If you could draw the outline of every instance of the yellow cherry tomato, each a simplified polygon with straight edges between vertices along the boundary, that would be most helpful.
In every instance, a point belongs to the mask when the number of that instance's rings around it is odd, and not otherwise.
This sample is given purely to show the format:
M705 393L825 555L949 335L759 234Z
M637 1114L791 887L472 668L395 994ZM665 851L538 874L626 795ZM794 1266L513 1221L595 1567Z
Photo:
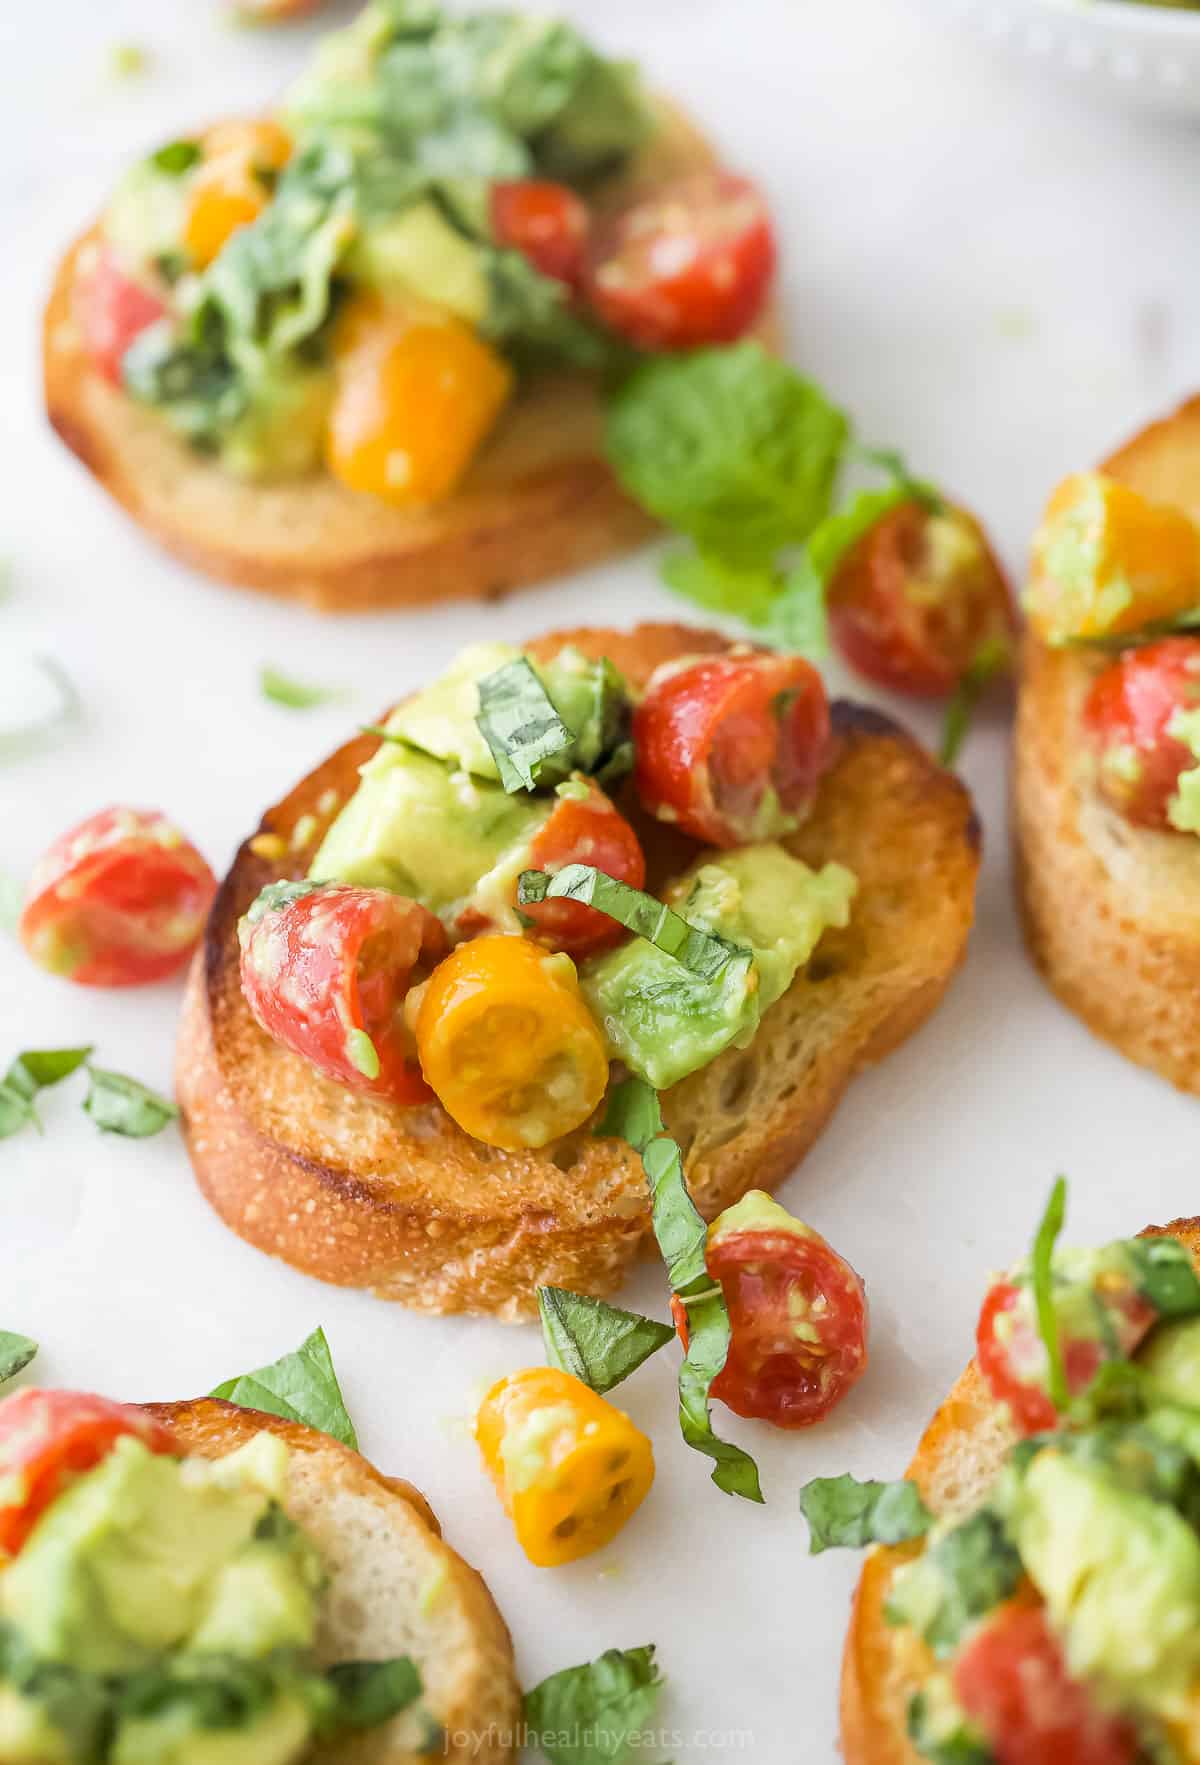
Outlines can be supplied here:
M1151 502L1128 486L1099 472L1068 476L1053 493L1034 541L1032 577L1025 604L1033 628L1046 642L1085 641L1135 632L1193 609L1200 598L1200 530L1179 507Z
M424 1077L454 1120L476 1139L515 1152L541 1147L580 1126L596 1108L608 1083L608 1061L602 1036L580 993L575 968L568 956L550 953L519 936L490 935L460 945L435 970L422 992L414 1029Z
M183 243L194 265L203 270L215 259L234 232L256 219L270 200L272 177L287 163L293 146L286 131L269 119L219 124L202 137L203 158L194 176L189 193Z
M535 1566L548 1567L569 1562L605 1546L639 1507L654 1479L652 1443L625 1414L573 1376L553 1367L534 1367L500 1380L485 1397L476 1418L476 1436L484 1462L526 1555Z
M463 322L449 315L419 316L399 308L387 309L371 297L353 303L339 324L334 346L337 384L325 455L329 471L350 488L401 506L437 501L451 493L493 426L512 389L513 375L507 363Z

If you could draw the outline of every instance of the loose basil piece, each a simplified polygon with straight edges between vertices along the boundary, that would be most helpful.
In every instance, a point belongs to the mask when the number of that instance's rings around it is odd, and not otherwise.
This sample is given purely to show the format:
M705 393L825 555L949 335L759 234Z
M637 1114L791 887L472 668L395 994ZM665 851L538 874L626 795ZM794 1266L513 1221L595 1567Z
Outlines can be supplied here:
M536 789L544 763L571 750L575 738L560 716L546 689L529 660L522 655L478 681L479 711L475 720L497 766L501 783L506 793Z
M987 686L999 675L1011 668L1013 656L1012 647L1006 638L991 638L981 644L956 686L945 710L938 758L942 766L953 767L969 728L976 705Z
M835 1477L820 1477L810 1480L800 1491L800 1506L810 1528L810 1555L815 1555L833 1547L858 1548L874 1543L896 1544L925 1534L933 1518L923 1502L916 1485L907 1479L892 1482L860 1481L849 1474Z
M608 1393L676 1334L671 1326L610 1305L601 1300L549 1285L536 1289L546 1354L551 1364L571 1374L600 1394Z
M300 880L296 881L278 881L265 885L248 909L244 917L249 924L254 925L270 913L282 910L294 902L316 891L324 885L314 881Z
M211 1391L211 1396L317 1428L353 1449L358 1447L357 1437L343 1399L324 1332L319 1326L295 1351L262 1368L226 1381Z
M1035 1237L1030 1261L1031 1281L1039 1333L1045 1346L1048 1359L1048 1394L1056 1409L1062 1412L1070 1399L1064 1367L1059 1325L1053 1296L1053 1256L1055 1244L1063 1226L1066 1200L1066 1180L1061 1175L1055 1183Z
M190 139L178 139L163 146L150 156L150 164L157 170L171 176L182 176L202 159L202 149L197 141Z
M422 1692L421 1675L410 1657L402 1656L382 1661L353 1661L340 1663L328 1669L324 1677L338 1699L330 1720L332 1726L364 1730L384 1722L411 1706Z
M710 1386L725 1364L730 1338L728 1311L721 1291L708 1275L705 1262L707 1228L688 1192L679 1148L664 1132L657 1095L641 1080L630 1077L614 1089L598 1133L623 1137L640 1153L651 1192L653 1230L666 1264L673 1292L681 1299L687 1311L689 1347L679 1372L680 1428L686 1443L714 1460L712 1479L724 1492L758 1502L763 1500L757 1466L748 1454L714 1434L708 1405Z
M180 1114L176 1105L167 1098L126 1075L92 1066L89 1071L89 1090L83 1106L102 1131L133 1138L149 1137L157 1134Z
M17 1333L0 1330L0 1387L9 1381L31 1363L38 1351L38 1344L29 1338Z
M751 963L752 953L692 924L659 900L591 866L572 863L552 875L532 870L523 872L518 881L517 906L527 906L553 897L574 900L595 908L673 957L702 980L715 981L732 962Z
M610 1649L595 1661L559 1671L528 1692L523 1702L529 1741L554 1765L625 1765L628 1760L642 1757L642 1733L653 1716L664 1681L655 1661L655 1645L624 1650Z
M41 1125L33 1102L39 1090L56 1084L78 1069L93 1051L90 1045L82 1048L51 1050L26 1050L16 1057L0 1082L0 1138L4 1138L31 1124L40 1129Z
M264 666L259 673L259 685L262 695L270 701L286 708L300 710L313 708L345 698L345 689L324 687L300 682L269 666Z
M911 471L902 453L896 449L867 447L851 442L851 455L862 462L883 472L891 478L893 488L902 500L918 502L932 514L944 512L945 502L940 492L931 483L915 476Z
M1165 1317L1181 1317L1200 1313L1200 1283L1186 1248L1175 1238L1155 1236L1128 1240L1127 1250L1134 1267L1139 1292Z
M31 1124L40 1128L40 1122L30 1100L19 1093L11 1090L5 1084L0 1084L0 1139L9 1137Z

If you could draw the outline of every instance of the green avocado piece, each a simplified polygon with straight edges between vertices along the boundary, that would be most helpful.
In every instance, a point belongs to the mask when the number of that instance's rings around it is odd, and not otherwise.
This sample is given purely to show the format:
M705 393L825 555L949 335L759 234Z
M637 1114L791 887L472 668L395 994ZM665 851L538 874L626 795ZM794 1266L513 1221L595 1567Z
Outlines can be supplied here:
M326 365L305 366L283 356L263 357L248 385L248 403L242 415L220 436L221 463L237 477L257 482L296 478L314 470L321 463L334 387L333 371Z
M10 1765L71 1765L72 1754L65 1735L50 1722L42 1705L34 1699L23 1695L11 1687L0 1684L0 1758Z
M1152 1380L1156 1398L1163 1402L1180 1404L1200 1410L1200 1316L1159 1323L1138 1353L1138 1363Z
M856 879L836 863L815 872L771 841L699 861L668 890L670 902L686 920L752 951L752 965L729 963L716 984L696 976L646 939L634 938L582 965L581 988L605 1035L610 1054L657 1089L666 1088L707 1064L726 1047L750 1044L764 1012L786 991L827 927L847 924Z
M112 1765L288 1765L306 1755L312 1727L303 1704L298 1698L279 1696L269 1708L242 1727L231 1729L197 1729L186 1711L177 1707L158 1716L124 1720L120 1725L110 1756Z
M471 325L478 325L484 318L489 303L489 284L484 253L445 219L434 202L424 199L399 213L366 226L354 243L344 263L345 272L360 283L377 290L389 301L415 296L457 315Z

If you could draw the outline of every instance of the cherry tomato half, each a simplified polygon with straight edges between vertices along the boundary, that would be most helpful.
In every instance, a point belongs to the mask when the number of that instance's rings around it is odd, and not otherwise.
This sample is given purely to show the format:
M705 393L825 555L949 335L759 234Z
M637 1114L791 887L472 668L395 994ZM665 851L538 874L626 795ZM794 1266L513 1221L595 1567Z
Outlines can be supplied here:
M94 264L82 280L79 301L79 316L87 352L95 368L114 384L121 384L121 367L125 353L140 334L167 314L167 304L157 293L126 273L111 247L99 244Z
M1165 829L1176 825L1171 812L1181 773L1197 766L1197 756L1171 729L1177 714L1200 710L1200 637L1170 637L1128 651L1096 676L1084 705L1084 725L1097 755L1097 784L1103 795L1134 824Z
M746 332L763 308L776 262L775 238L764 198L749 180L725 171L703 171L661 187L610 217L596 229L588 267L587 294L596 312L609 327L639 347L656 350L675 350L734 340Z
M646 871L643 851L634 829L598 785L591 781L587 796L568 795L560 797L547 820L533 840L530 855L531 868L553 873L572 863L588 864L637 889L644 887ZM581 903L549 899L522 909L534 923L534 934L539 941L577 957L610 945L625 935L623 928L606 915Z
M710 1393L739 1415L764 1420L784 1429L800 1429L820 1422L861 1377L867 1366L868 1310L863 1282L849 1264L820 1236L760 1192L753 1191L710 1226L705 1266L722 1288L730 1318L731 1340L724 1368L713 1382ZM688 1343L686 1308L678 1298L672 1300L673 1317L685 1351Z
M981 1374L995 1399L1008 1405L1016 1429L1026 1435L1055 1428L1059 1415L1047 1391L1045 1350L1038 1327L1031 1288L1004 1279L994 1284L985 1297L976 1332L976 1358ZM1110 1274L1091 1287L1098 1330L1095 1335L1073 1336L1063 1329L1061 1343L1066 1384L1072 1397L1085 1390L1104 1360L1131 1355L1156 1319L1156 1309L1129 1284L1124 1284Z
M498 242L521 252L541 273L577 289L583 280L590 227L590 212L582 199L566 185L547 180L531 179L493 184L490 199L492 228Z
M166 817L156 812L117 807L98 813L59 838L36 864L17 931L29 954L44 968L84 985L118 987L151 983L171 974L185 962L201 936L217 882L205 860Z
M282 890L275 906L266 894L239 923L242 989L254 1018L268 1034L306 1059L334 1081L406 1104L427 1101L430 1093L419 1073L412 1036L404 1021L403 1002L408 991L444 956L448 944L442 922L417 903L385 890L330 883L290 895Z
M985 644L1009 637L1016 626L1010 587L980 525L964 510L948 506L936 513L914 501L898 504L882 516L851 548L834 572L828 595L831 633L849 664L869 679L889 689L924 697L943 697L951 692Z
M177 1454L179 1447L167 1429L140 1410L89 1394L27 1387L0 1401L0 1557L17 1555L41 1514L72 1478L95 1467L123 1435L135 1435L155 1453Z
M953 1665L952 1676L955 1693L967 1718L981 1730L997 1765L1132 1765L1141 1755L1135 1734L1128 1724L1097 1709L1086 1687L1070 1677L1060 1643L1050 1629L1042 1607L1014 1600L999 1608L969 1640Z
M807 814L830 753L830 717L823 684L817 671L801 658L749 652L732 653L659 669L634 717L635 783L643 805L651 814L708 843L726 848L793 830Z

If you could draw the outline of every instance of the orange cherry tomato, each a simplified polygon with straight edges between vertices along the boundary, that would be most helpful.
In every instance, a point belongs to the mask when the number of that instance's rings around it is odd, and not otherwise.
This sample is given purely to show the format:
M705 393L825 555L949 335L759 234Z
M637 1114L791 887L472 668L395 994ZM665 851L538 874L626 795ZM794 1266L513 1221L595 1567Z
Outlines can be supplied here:
M511 390L514 378L508 364L464 323L452 317L416 318L401 309L387 309L369 297L347 310L334 341L337 383L327 440L326 460L329 471L349 488L402 507L437 501L452 492L493 426Z
M203 159L194 176L190 189L183 243L196 268L204 269L215 260L234 232L254 221L270 201L275 176L289 160L292 149L291 137L275 121L265 119L216 125L202 137Z

